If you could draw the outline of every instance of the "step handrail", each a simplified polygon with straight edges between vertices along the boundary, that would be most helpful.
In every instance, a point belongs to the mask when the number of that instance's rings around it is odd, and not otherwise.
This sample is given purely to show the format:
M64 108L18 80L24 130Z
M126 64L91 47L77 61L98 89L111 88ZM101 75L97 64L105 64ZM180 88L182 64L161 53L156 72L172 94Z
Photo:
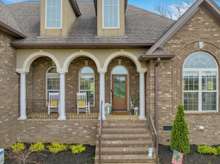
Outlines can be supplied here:
M149 113L149 127L152 133L153 139L153 144L155 145L153 145L155 149L156 161L157 164L158 162L159 148L159 136L154 123L151 115Z
M100 113L99 128L98 140L99 150L99 160L98 158L99 162L97 163L101 164L102 157L100 156L102 156L101 147L102 142L101 139L102 135L103 121L103 101L101 101L100 109Z

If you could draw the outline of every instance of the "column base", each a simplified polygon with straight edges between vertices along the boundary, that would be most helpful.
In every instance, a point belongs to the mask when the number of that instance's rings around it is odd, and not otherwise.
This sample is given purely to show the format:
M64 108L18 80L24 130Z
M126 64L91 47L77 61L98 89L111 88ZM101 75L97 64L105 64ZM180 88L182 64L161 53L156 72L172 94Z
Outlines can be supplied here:
M22 121L23 120L27 120L27 117L26 116L22 116L17 119Z
M59 116L58 119L59 121L63 121L66 120L66 116Z
M139 116L139 120L146 120L146 117L144 116Z

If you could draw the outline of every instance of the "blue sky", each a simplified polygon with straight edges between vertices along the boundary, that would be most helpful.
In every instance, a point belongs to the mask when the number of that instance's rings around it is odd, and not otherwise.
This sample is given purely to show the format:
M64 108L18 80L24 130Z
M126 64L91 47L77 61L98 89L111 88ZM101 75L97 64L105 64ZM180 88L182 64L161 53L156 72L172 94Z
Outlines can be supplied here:
M159 5L160 7L161 5L168 8L171 6L172 7L174 5L179 5L179 6L183 5L184 2L188 2L189 3L193 1L194 0L129 0L129 3L139 7L142 8L152 11L154 11L155 12ZM1 0L6 3L11 3L19 1L23 1L21 0ZM220 0L215 0L219 5L220 5Z

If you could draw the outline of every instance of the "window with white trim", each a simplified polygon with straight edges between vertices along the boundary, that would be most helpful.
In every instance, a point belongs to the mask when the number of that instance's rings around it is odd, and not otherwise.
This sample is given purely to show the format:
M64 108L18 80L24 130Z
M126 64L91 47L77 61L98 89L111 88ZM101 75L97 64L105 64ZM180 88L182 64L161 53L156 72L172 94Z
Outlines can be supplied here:
M119 28L120 26L120 0L103 0L103 27L106 28Z
M216 62L214 58L209 54L205 52L199 51L201 52L197 52L193 53L187 57L184 63L183 68L183 98L185 110L187 111L208 112L217 111L218 103L218 67Z
M79 72L79 92L83 93L87 93L87 99L91 106L95 106L95 75L94 70L90 67L86 66L82 68L81 68Z
M59 73L58 74L55 66L53 66L49 68L46 74L47 83L46 90L46 94L48 99L49 93L59 93L59 86L60 82Z
M62 0L46 0L46 22L45 22L46 24L46 28L58 29L62 28Z

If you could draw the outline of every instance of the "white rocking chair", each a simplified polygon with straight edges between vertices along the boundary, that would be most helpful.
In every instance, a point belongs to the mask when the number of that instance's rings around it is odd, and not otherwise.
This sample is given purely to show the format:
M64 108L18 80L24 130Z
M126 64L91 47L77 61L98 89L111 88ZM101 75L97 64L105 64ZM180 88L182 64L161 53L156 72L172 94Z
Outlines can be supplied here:
M48 96L48 101L49 99L48 104L48 115L49 115L53 112L58 113L59 107L59 93L57 92L50 92Z
M77 114L81 113L79 112L90 113L90 104L87 100L87 94L85 93L77 93Z

